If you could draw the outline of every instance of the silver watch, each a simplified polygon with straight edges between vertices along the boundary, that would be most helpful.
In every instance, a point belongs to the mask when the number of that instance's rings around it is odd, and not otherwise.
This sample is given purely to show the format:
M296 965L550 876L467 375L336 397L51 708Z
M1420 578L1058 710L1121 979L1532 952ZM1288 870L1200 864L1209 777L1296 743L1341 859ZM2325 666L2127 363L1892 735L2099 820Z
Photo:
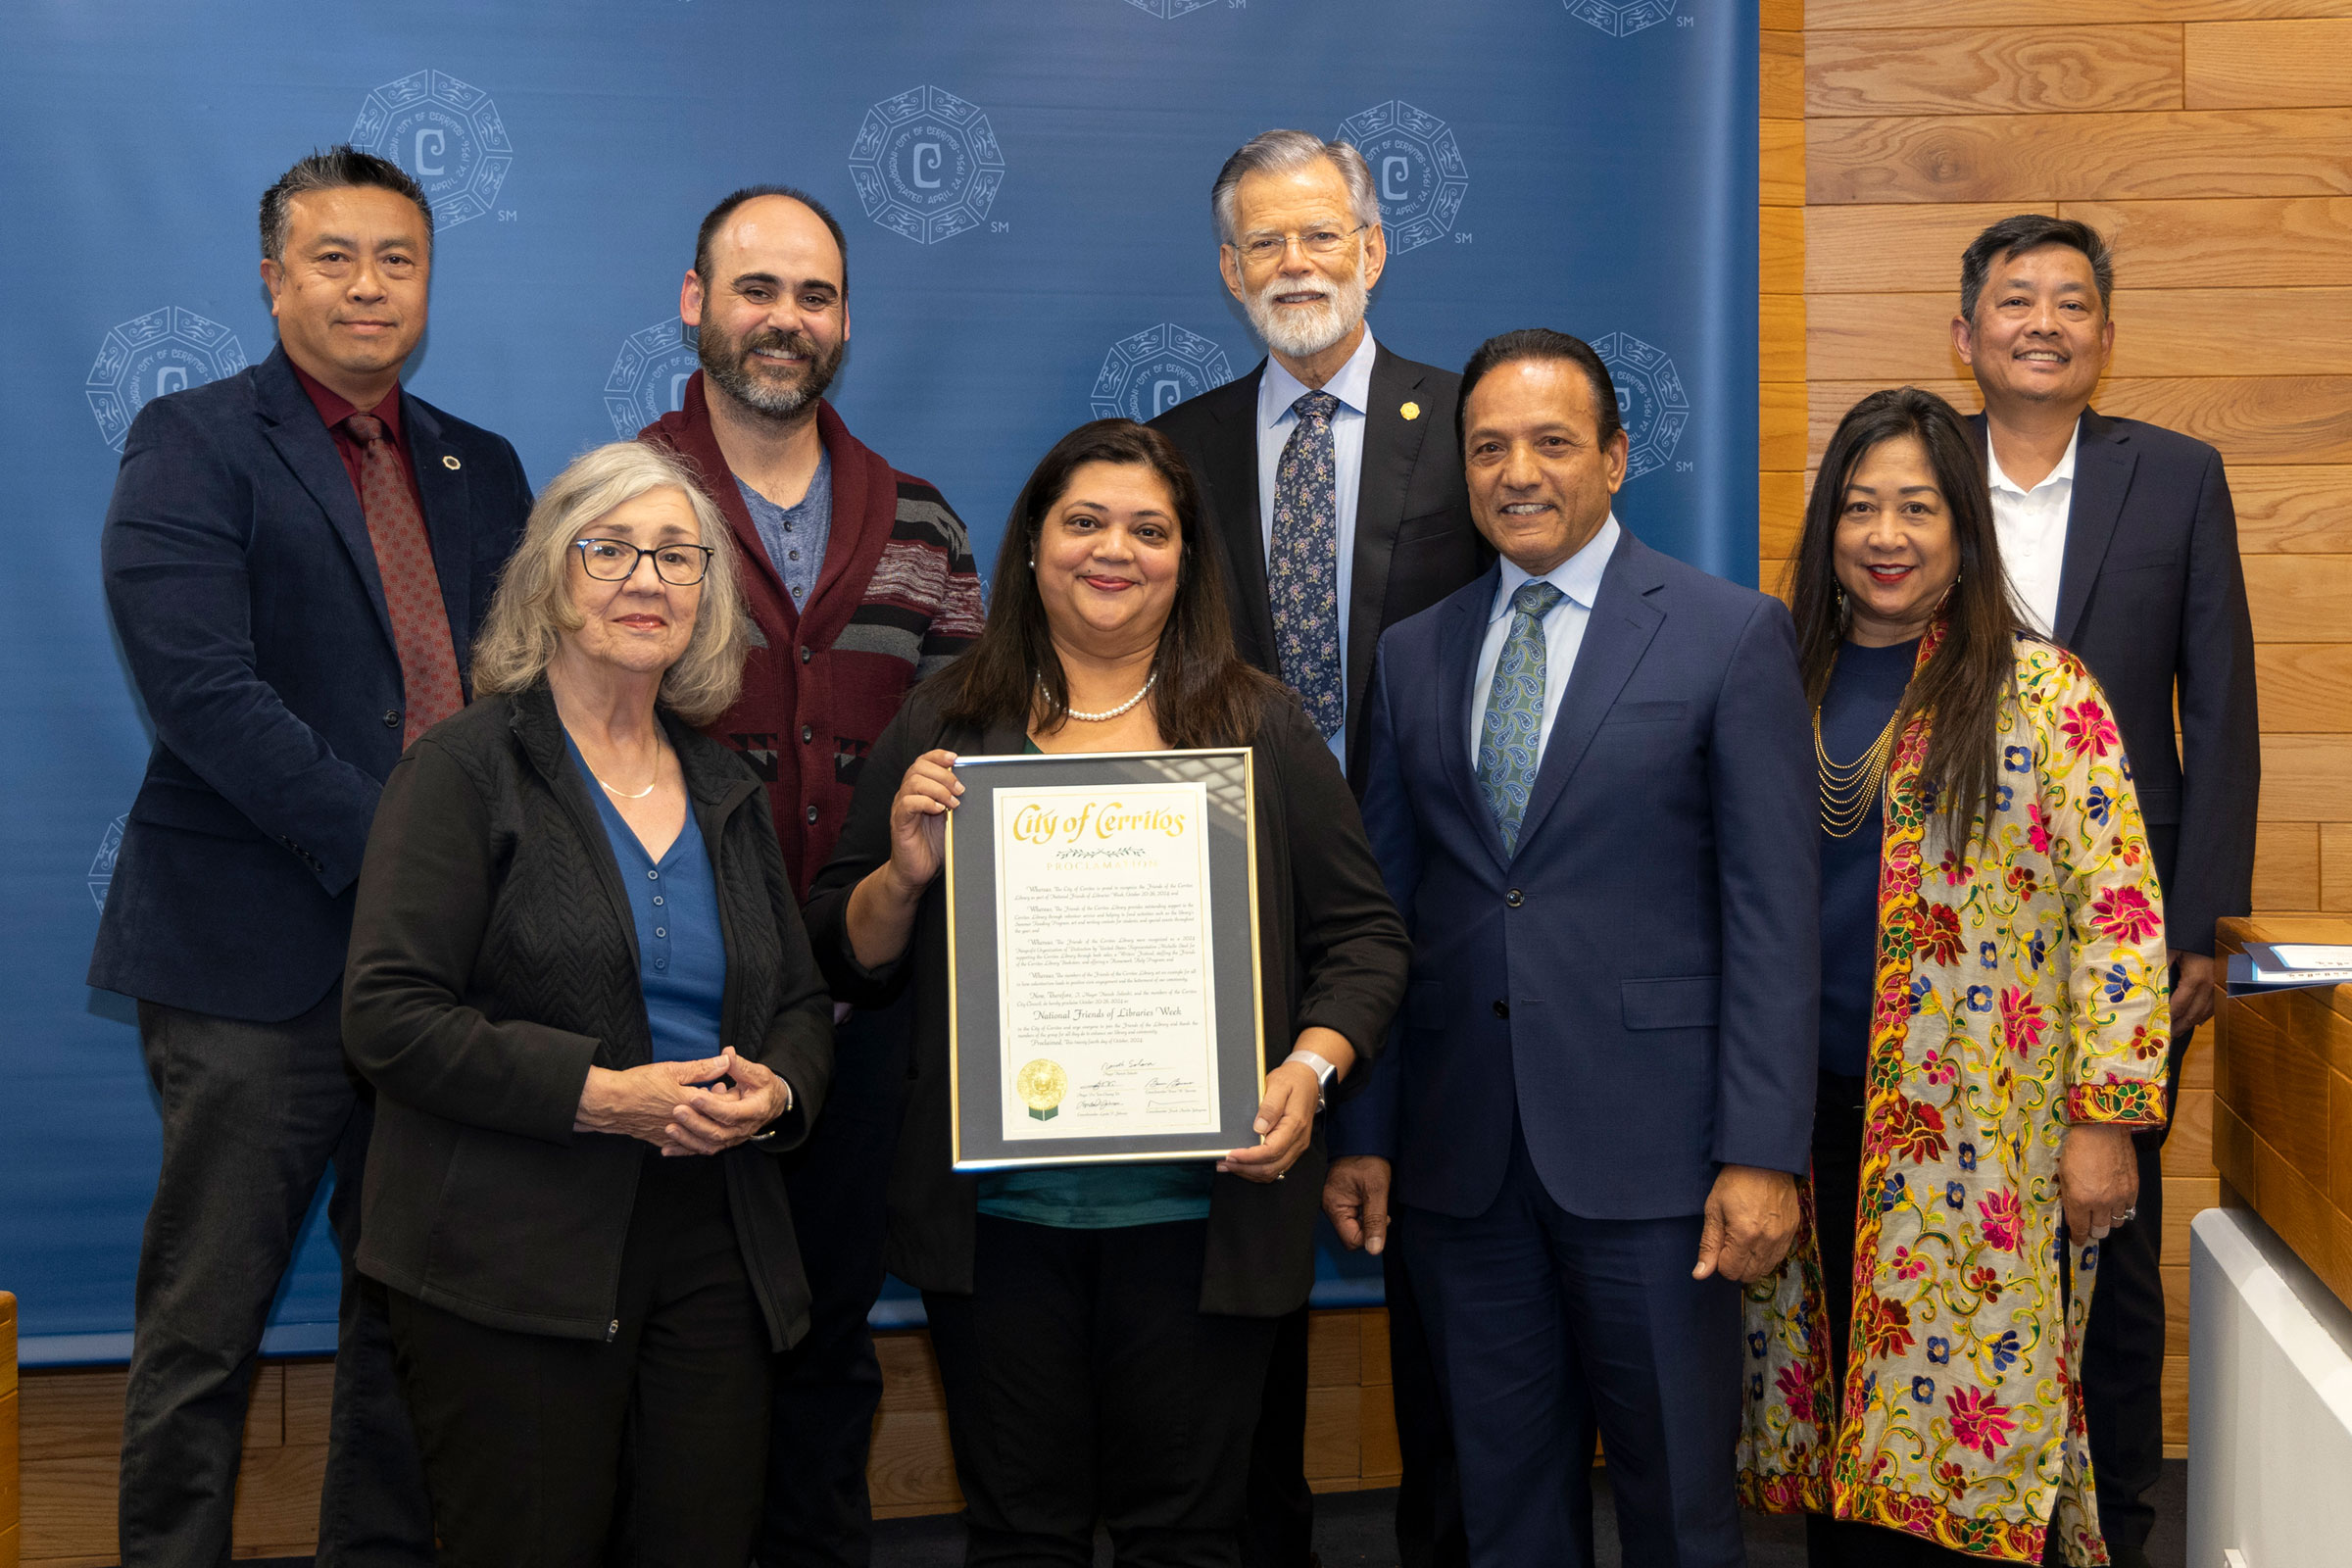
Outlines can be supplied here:
M1285 1060L1283 1065L1298 1063L1306 1065L1316 1073L1318 1080L1318 1113L1328 1108L1330 1089L1338 1074L1336 1066L1330 1061L1311 1050L1301 1048L1294 1051Z

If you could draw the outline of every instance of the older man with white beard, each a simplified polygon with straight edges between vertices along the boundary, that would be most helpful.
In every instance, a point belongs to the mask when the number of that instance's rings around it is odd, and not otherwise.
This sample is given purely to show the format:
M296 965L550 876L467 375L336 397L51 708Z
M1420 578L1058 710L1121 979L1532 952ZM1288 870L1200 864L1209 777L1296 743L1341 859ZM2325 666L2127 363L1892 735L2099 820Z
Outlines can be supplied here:
M1175 407L1152 421L1188 457L1224 542L1236 640L1243 658L1293 686L1360 795L1363 758L1358 713L1382 632L1472 581L1493 558L1472 520L1453 424L1459 375L1396 356L1372 338L1364 315L1387 259L1376 185L1358 149L1298 130L1267 130L1228 158L1211 188L1221 274L1270 353L1252 373ZM1384 1256L1403 1475L1396 1525L1407 1567L1465 1560L1451 1480L1451 1454L1408 1281L1386 1233L1345 1237ZM1301 1568L1311 1560L1312 1498L1303 1476L1305 1312L1285 1323L1270 1371L1252 1463L1250 1522L1244 1544L1247 1568Z

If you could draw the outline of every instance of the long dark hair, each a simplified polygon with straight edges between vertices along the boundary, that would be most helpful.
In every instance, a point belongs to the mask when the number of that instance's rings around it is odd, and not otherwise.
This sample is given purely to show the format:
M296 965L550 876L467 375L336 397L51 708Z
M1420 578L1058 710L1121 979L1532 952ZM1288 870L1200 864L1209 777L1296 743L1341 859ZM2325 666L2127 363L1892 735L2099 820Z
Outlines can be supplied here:
M1788 578L1807 694L1819 706L1848 629L1833 557L1846 488L1863 457L1883 443L1910 435L1927 451L1951 522L1959 563L1959 577L1937 613L1942 636L1925 666L1915 673L1898 710L1898 731L1920 712L1930 715L1932 731L1921 778L1956 834L1966 823L1968 839L1986 829L1998 771L1998 714L2014 683L2016 634L2025 629L2012 601L1999 555L1986 476L1977 440L1952 406L1932 393L1908 386L1870 393L1848 411L1830 440L1806 508L1802 538Z
M945 719L975 726L1028 719L1042 708L1043 728L1059 724L1069 710L1066 675L1054 644L1031 565L1046 516L1066 492L1073 472L1089 463L1149 466L1166 483L1174 506L1180 551L1176 591L1153 662L1158 681L1150 700L1163 740L1174 749L1244 745L1254 737L1267 694L1281 687L1238 659L1231 629L1221 542L1203 517L1198 484L1183 457L1163 435L1131 419L1095 420L1068 433L1042 459L1013 504L997 561L985 628L970 650L938 675Z

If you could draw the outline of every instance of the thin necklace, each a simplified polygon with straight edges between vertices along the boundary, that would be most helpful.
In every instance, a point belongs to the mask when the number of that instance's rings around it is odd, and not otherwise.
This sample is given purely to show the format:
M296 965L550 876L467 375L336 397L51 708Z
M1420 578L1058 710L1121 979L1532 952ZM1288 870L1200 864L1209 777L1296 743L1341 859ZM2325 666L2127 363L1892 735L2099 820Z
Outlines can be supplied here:
M634 793L619 789L591 772L601 787L617 798L634 801L643 799L650 795L658 783L659 773L657 764L657 778L643 789Z
M659 784L661 749L658 740L655 763L655 778L643 789L632 793L621 789L604 780L591 769L591 776L608 792L617 798L632 801L646 799Z
M1088 712L1069 708L1064 710L1068 717L1091 722L1102 722L1118 717L1133 709L1154 688L1158 672L1155 667L1145 683L1134 695L1118 706L1101 712ZM1042 691L1045 685L1042 673L1038 680Z

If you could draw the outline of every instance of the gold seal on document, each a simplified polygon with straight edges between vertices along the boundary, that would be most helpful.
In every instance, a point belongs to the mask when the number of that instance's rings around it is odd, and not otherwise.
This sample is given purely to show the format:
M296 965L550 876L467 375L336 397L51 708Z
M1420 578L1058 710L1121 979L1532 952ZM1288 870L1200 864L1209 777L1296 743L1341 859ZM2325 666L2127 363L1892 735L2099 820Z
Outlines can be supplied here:
M1422 412L1418 402L1408 401L1401 406L1400 411L1401 416L1408 421L1417 419Z
M1067 1075L1060 1065L1049 1059L1037 1058L1024 1065L1016 1076L1016 1091L1026 1105L1030 1116L1041 1121L1053 1119L1067 1089Z

